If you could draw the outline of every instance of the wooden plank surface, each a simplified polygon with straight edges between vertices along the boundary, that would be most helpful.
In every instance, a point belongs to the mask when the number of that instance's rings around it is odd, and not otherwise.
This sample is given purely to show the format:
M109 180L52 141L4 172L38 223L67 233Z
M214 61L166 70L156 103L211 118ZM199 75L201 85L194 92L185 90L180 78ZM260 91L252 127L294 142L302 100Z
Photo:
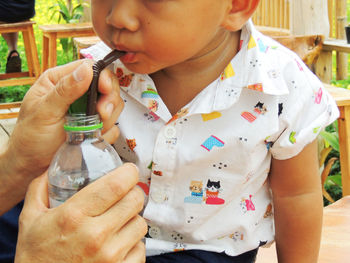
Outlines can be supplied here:
M79 31L88 29L92 30L93 29L92 24L91 22L87 22L85 23L67 24L56 24L44 25L40 25L39 28L44 32L66 32Z
M331 205L327 206L324 210L321 245L318 263L343 263L348 262L350 255L350 196L346 196ZM256 263L278 263L275 248L275 243L268 248L260 248L258 254Z
M323 83L327 91L332 95L336 102L338 106L349 106L350 104L350 90L333 86L329 84Z
M0 30L2 29L6 30L4 29L17 28L25 28L36 23L35 21L23 21L25 22L12 23L8 23L0 24Z
M17 120L16 118L11 118L13 119L0 119L0 152L3 150L9 139L9 135L11 134L13 130ZM0 114L9 114L14 112L12 110L4 109L0 109Z
M323 45L323 49L327 51L336 51L341 52L350 53L350 45L349 43L348 45L346 40L336 39L328 39L324 41Z

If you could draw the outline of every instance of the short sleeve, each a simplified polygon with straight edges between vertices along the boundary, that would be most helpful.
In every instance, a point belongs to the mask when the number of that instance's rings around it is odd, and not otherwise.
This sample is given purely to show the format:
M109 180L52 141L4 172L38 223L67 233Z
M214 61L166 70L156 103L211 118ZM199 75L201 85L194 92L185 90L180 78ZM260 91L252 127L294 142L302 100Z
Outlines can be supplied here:
M272 140L272 146L270 149L273 158L282 160L292 158L302 151L304 147L315 139L321 130L334 121L339 117L339 111L334 100L324 87L320 80L300 61L297 60L289 62L283 70L283 74L289 90L289 94L281 96L278 103L279 111L279 127L278 132L271 136Z

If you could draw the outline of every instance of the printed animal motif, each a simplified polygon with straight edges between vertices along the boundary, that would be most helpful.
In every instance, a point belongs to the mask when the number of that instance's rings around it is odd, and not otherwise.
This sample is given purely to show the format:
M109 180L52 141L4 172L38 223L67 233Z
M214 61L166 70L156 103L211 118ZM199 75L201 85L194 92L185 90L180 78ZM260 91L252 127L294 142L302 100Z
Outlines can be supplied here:
M237 231L235 232L229 236L230 238L237 242L237 241L242 240L244 239L244 235L241 233Z
M133 152L136 146L136 139L126 139L126 142L129 148L130 148Z
M191 196L189 196L185 197L184 202L186 203L201 204L203 200L203 183L202 181L198 181L192 180L194 181L191 181L189 189L191 193Z
M157 100L149 100L148 105L148 109L153 113L157 111L158 109L159 104ZM159 118L157 115L158 119L159 119Z
M214 146L219 147L223 147L225 143L221 140L215 136L213 135L212 135L200 146L202 147L208 151L211 151Z
M265 218L272 216L273 212L272 211L272 204L270 203L267 207L265 212L264 217Z
M188 114L188 108L185 108L181 109L174 115L172 117L166 124L168 124Z
M220 205L225 203L225 200L221 198L218 197L219 193L222 189L221 188L220 181L212 181L209 179L208 179L206 187L206 195L205 200L206 204L211 205Z
M245 214L248 211L255 211L255 207L251 199L252 199L252 195L249 195L249 199L242 198L242 200L240 204L243 211Z
M251 123L255 121L259 115L264 115L267 111L267 110L263 103L259 101L255 106L253 112L254 113L248 112L242 112L241 115L242 117Z
M117 68L116 71L116 75L119 81L119 85L123 87L128 87L131 83L132 79L134 75L135 74L127 74L129 75L124 74L123 69L121 68Z

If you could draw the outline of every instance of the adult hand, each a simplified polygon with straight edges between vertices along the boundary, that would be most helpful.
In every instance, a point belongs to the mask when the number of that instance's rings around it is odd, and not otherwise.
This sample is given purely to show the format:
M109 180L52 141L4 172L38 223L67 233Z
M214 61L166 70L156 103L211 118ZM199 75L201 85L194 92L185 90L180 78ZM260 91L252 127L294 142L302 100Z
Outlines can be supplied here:
M65 134L63 128L64 118L69 107L72 103L86 92L92 79L92 60L80 60L66 65L50 69L42 74L38 80L27 93L23 101L16 126L11 136L9 143L9 148L15 157L13 162L16 160L15 166L21 174L25 173L32 178L41 174L46 170L54 154L65 139ZM116 76L106 69L101 73L99 81L99 92L103 95L99 98L97 109L104 123L105 131L111 129L114 137L109 139L116 139L118 135L117 128L114 124L123 107L123 101L119 95L119 85Z
M23 100L17 123L11 136L9 142L7 149L0 157L0 164L1 178L3 183L0 189L0 201L6 197L8 202L0 202L8 207L0 208L0 214L10 208L19 201L23 199L27 187L31 180L43 173L47 168L53 156L65 139L65 134L63 127L67 110L72 103L86 92L91 82L93 73L92 68L93 61L89 60L79 60L66 65L53 68L43 73L30 89ZM104 130L106 134L107 141L111 142L115 140L119 134L118 129L114 124L123 108L123 101L119 95L119 86L117 77L110 71L106 69L101 72L99 80L99 91L101 95L97 104L97 109L104 123Z
M142 217L138 216L143 206L143 192L135 186L138 180L137 171L134 165L126 164L90 184L74 195L63 204L53 209L48 208L47 178L46 173L33 181L28 190L19 223L19 233L16 254L15 263L32 262L63 262L103 262L107 263L112 262L135 263L145 261L145 248L141 240L147 231L147 225Z

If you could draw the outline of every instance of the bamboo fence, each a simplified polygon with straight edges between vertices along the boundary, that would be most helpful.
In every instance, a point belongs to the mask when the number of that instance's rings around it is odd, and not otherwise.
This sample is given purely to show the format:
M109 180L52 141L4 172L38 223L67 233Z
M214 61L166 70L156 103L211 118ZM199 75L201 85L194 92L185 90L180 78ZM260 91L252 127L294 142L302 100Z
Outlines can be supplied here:
M257 25L274 27L286 29L290 29L290 1L294 0L261 0L259 5L253 17L253 22ZM346 0L324 0L328 2L328 14L330 25L329 38L343 38L343 26L347 23L346 10ZM342 28L341 32L338 28Z

